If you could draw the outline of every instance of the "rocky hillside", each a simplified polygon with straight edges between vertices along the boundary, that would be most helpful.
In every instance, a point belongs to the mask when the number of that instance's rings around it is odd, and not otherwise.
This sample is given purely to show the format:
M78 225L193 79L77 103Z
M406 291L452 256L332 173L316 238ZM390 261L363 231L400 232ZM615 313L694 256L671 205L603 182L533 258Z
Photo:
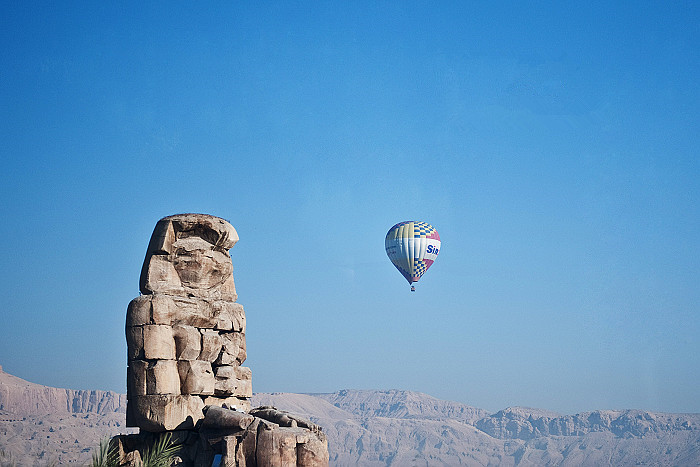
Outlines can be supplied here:
M86 465L91 458L91 450L99 445L101 438L135 431L125 427L126 395L106 391L94 391L53 388L31 383L6 373L0 368L0 465L32 466L53 465Z
M96 414L125 413L126 409L126 396L111 391L87 390L77 390L47 387L29 382L4 372L0 365L0 410L15 414L30 415L96 413Z
M633 410L588 412L574 415L563 415L544 410L515 407L492 413L460 403L440 400L425 394L401 390L379 391L345 390L330 394L255 394L252 406L272 405L310 419L321 426L328 437L332 466L473 465L533 466L546 465L667 465L690 466L700 465L700 414L670 414ZM125 399L123 395L100 391L76 391L40 386L0 372L0 466L10 458L17 465L46 465L51 463L84 465L89 461L91 452L103 437L133 431L125 428Z
M667 414L636 410L587 412L575 415L561 415L545 410L516 407L490 414L483 410L457 403L439 400L427 395L408 391L355 391L345 390L331 394L257 394L253 403L270 405L309 417L323 428L328 437L332 465L342 466L463 465L501 465L506 466L577 465L667 465L690 466L700 465L700 414Z

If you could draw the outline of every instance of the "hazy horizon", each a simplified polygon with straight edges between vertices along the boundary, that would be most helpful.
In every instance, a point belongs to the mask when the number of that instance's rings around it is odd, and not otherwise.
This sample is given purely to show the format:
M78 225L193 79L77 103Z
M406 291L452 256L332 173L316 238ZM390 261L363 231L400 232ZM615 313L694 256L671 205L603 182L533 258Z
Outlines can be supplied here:
M411 390L493 411L510 406L534 407L570 414L599 409L635 408L664 412L700 412L700 287L700 143L697 137L700 5L693 3L582 4L561 2L484 4L410 2L280 3L185 5L161 2L138 4L76 3L42 6L27 2L6 6L0 33L3 78L0 82L3 166L1 279L5 289L0 332L0 365L9 373L45 386L125 392L126 352L124 325L126 306L138 293L139 272L153 227L161 217L184 212L207 213L230 220L242 239L231 251L239 300L246 310L248 359L255 392L332 392L347 388ZM442 241L439 257L412 292L383 252L388 228L407 219L435 225Z

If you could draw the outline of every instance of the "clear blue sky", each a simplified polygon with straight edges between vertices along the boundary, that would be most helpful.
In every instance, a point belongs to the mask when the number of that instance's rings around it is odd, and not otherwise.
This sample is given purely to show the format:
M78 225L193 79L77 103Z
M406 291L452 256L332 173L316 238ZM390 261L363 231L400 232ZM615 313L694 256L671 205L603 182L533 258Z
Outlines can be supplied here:
M520 404L571 413L595 409L636 408L674 412L700 412L700 144L699 140L700 10L698 2L275 2L225 2L204 6L187 2L69 2L65 5L19 2L5 6L0 21L0 153L2 157L0 363L6 371L34 382L61 387L125 391L126 348L123 327L127 303L138 294L138 276L152 229L160 217L183 212L203 212L227 218L242 238L231 251L239 297L248 317L247 343L255 391L330 392L346 388L414 390L492 410ZM394 223L414 218L436 226L443 241L440 257L412 292L383 252L384 234Z

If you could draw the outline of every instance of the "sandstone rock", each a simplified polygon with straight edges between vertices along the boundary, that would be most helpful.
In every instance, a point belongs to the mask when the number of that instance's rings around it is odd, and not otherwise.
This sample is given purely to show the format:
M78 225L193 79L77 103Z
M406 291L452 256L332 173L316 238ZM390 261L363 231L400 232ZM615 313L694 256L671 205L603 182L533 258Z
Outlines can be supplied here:
M243 412L217 406L205 406L204 411L204 418L201 425L202 429L214 429L219 430L223 429L244 430L254 421L254 417Z
M245 334L237 332L231 332L229 333L221 333L222 347L221 353L219 357L215 362L216 365L241 365L247 358L246 349Z
M210 395L214 394L215 384L215 379L210 362L199 360L180 360L177 364L179 370L182 393L194 395Z
M321 431L315 436L308 436L304 442L297 441L297 466L302 467L327 467L329 464L329 457L328 444L325 436Z
M253 466L256 462L256 447L258 427L261 422L260 418L254 418L253 422L248 427L238 442L237 452L235 453L236 457L237 466Z
M220 366L214 368L215 375L216 379L215 390L214 394L220 396L252 397L252 375L250 369L246 367L234 366Z
M272 406L261 406L250 411L250 414L276 424L283 427L290 427L294 428L299 427L305 428L317 433L321 431L319 426L314 424L309 421L288 412L280 410Z
M205 405L220 406L230 408L234 408L239 411L246 412L251 411L251 403L249 399L244 398L240 398L233 396L229 397L207 396L203 399Z
M221 337L217 331L206 329L201 329L202 339L202 348L199 359L204 361L213 362L217 359L221 351L223 343Z
M141 360L130 360L127 369L127 393L132 396L139 395L147 395L147 377L146 375L148 366L148 362Z
M180 375L178 371L178 363L174 360L158 360L154 362L149 362L146 372L146 386L147 394L153 395L162 394L181 394L180 379Z
M242 305L221 300L211 302L212 311L212 315L216 320L215 329L225 331L230 331L245 332L246 323L244 311Z
M143 295L137 297L130 302L127 309L126 326L137 326L151 323L151 296Z
M233 302L237 301L237 295L233 275L232 275L226 279L223 284L219 287L218 294L221 299ZM212 296L218 296L213 293Z
M153 324L170 325L174 324L173 315L176 310L175 297L163 294L153 294L148 296L152 302L152 320Z
M141 291L144 294L151 294L158 293L174 295L184 295L186 292L181 282L180 277L173 263L168 256L158 255L153 255L148 260L148 266L145 272L145 276Z
M188 288L208 291L225 283L232 275L232 265L228 253L211 249L211 245L202 239L190 237L179 240L174 243L176 250L173 261L174 267L179 277L178 284Z
M158 432L193 428L196 422L203 418L203 411L204 404L200 396L180 395L143 395L130 397L127 409L127 427L137 427L150 432Z
M235 366L214 366L213 369L216 379L229 379L235 377Z
M144 355L146 359L158 359L171 360L175 359L176 353L172 327L164 325L143 325L143 337Z
M297 465L296 440L296 434L289 429L276 429L265 423L261 423L257 435L256 457L258 465L273 467L291 467Z
M140 284L141 292L145 294L160 293L183 296L189 293L235 301L236 297L230 258L227 251L237 242L238 236L235 230L229 223L222 219L200 214L183 214L164 218L157 223L151 238L142 270Z
M229 396L244 397L248 398L252 397L252 386L250 381L244 381L233 379L227 379L225 380L216 380L214 390L214 395L227 397Z
M246 466L245 455L242 451L239 455L239 446L242 442L242 438L235 436L225 436L222 440L222 457L220 465L227 466Z
M127 353L128 360L143 359L144 357L144 349L143 326L127 326L126 329Z
M176 349L176 358L179 360L197 360L201 352L201 343L202 337L200 331L196 328L192 326L178 325L173 326L173 332Z
M174 325L185 325L200 328L226 330L245 331L245 318L242 306L234 303L222 300L211 300L195 297L181 297L158 293L147 297L152 297L153 305L152 318L153 324Z

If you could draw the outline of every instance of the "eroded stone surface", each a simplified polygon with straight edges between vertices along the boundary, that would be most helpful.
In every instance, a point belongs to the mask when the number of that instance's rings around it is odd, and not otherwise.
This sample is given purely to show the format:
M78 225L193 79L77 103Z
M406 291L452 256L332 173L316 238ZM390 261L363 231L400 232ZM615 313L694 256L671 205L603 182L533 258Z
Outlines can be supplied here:
M167 360L174 360L176 355L175 344L172 327L164 325L143 325L143 338L144 358L150 360L160 359Z
M140 282L140 287L143 294L163 293L173 295L208 297L236 301L235 285L233 281L231 260L228 251L238 240L238 236L234 228L226 221L217 217L200 214L183 214L163 218L157 223L151 238L142 270Z
M205 405L199 396L160 394L162 395L148 395L134 396L128 395L127 416L127 427L138 427L146 431L155 432L194 428L195 424L204 417L202 411Z
M201 334L199 330L193 326L177 325L173 327L173 332L176 349L176 359L181 360L196 360L199 356L201 352Z
M194 395L213 395L215 387L215 377L210 363L206 361L196 360L182 360L177 363L179 369L182 388L183 393Z

